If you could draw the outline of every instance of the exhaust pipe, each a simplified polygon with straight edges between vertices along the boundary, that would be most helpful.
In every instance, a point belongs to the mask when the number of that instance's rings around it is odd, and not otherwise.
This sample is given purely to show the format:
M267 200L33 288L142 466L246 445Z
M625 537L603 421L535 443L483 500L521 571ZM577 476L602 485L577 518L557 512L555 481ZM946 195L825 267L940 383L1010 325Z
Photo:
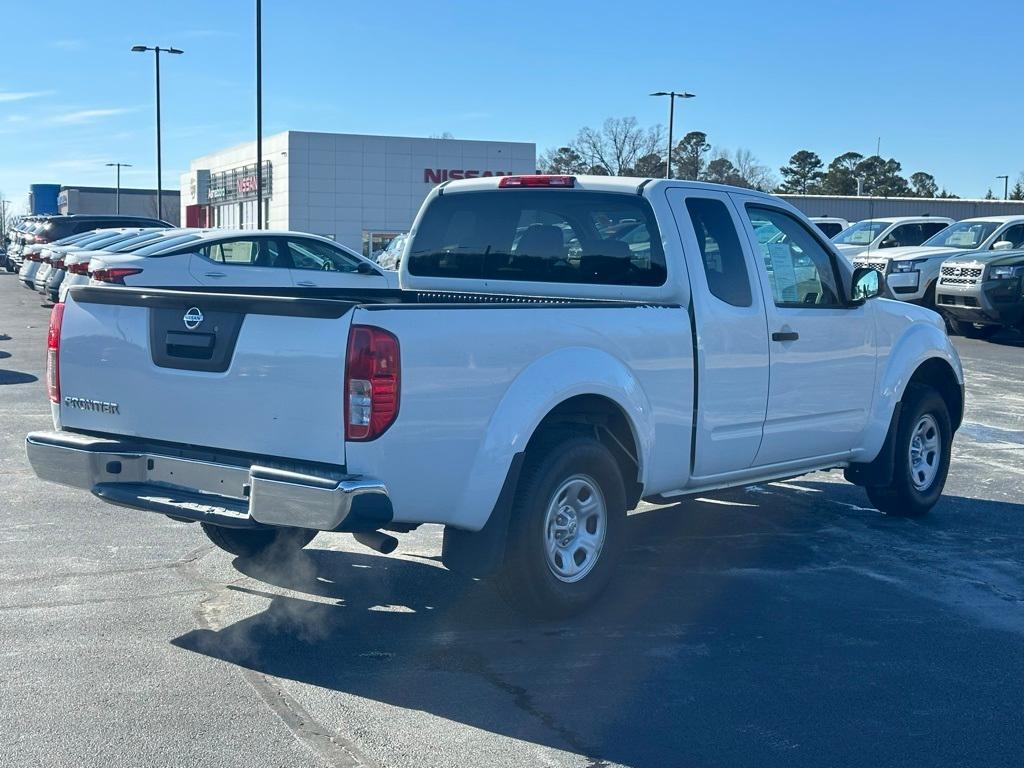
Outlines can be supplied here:
M395 551L398 545L398 539L379 530L373 531L359 531L352 534L355 540L367 547L383 554L389 554Z

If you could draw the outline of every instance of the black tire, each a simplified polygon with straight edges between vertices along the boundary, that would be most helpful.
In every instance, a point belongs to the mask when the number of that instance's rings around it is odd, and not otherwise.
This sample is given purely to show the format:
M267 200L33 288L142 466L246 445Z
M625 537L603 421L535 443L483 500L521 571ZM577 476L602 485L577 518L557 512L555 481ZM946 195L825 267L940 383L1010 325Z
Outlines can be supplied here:
M921 302L922 306L932 310L938 312L936 301L936 282L933 281L926 290Z
M961 322L959 325L959 332L964 336L971 339L988 339L995 335L1002 327L998 325L977 325L970 323Z
M591 605L607 586L623 555L626 544L626 497L622 475L618 464L609 449L591 436L564 436L530 448L518 483L511 516L504 560L497 582L500 592L518 611L543 618L553 618L571 615ZM578 580L570 582L558 577L549 562L546 543L548 508L556 502L555 493L576 478L582 478L584 484L593 481L599 491L598 502L604 502L606 520L603 542L587 571ZM582 552L582 548L572 552L573 561ZM574 534L569 543L570 550L577 538ZM584 527L588 526L590 518L582 518Z
M905 393L897 429L892 480L888 486L867 486L867 495L876 508L890 516L907 517L918 517L927 513L940 498L948 472L953 432L947 406L940 394L930 386L911 384ZM938 455L934 456L934 464L924 457L925 464L915 469L911 459L911 444L916 429L926 417L931 417L937 434ZM934 475L926 488L915 484L914 475L920 481L927 470L925 465L934 467Z
M201 522L202 529L211 542L219 548L231 554L245 558L250 558L265 555L271 556L278 555L284 556L299 551L314 539L318 531L309 529L293 528L244 529L228 528Z

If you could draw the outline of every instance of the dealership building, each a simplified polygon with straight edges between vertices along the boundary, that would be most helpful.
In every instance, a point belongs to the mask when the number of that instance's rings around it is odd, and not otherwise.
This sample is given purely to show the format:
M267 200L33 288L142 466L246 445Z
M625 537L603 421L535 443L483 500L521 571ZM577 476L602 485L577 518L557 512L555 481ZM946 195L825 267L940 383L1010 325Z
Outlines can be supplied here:
M421 138L288 131L264 138L262 178L265 227L303 231L325 236L369 255L384 247L395 235L408 231L424 198L435 185L450 179L532 173L536 171L536 146L532 143ZM254 229L257 222L257 177L255 141L196 158L181 179L181 220L188 225Z
M157 195L155 189L145 189L49 184L31 184L29 192L28 213L33 214L115 214L150 217L157 217ZM178 190L163 190L161 195L162 201L162 218L172 224L179 225L180 198Z

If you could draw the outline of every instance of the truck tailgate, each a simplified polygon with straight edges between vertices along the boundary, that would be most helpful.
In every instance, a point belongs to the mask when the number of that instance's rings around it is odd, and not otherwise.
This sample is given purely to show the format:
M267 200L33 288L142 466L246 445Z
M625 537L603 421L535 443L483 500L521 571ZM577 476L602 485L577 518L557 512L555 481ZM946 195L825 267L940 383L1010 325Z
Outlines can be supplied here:
M83 287L74 290L65 307L59 352L60 424L65 428L341 465L345 462L343 398L345 353L352 303L329 300L164 291L144 289Z

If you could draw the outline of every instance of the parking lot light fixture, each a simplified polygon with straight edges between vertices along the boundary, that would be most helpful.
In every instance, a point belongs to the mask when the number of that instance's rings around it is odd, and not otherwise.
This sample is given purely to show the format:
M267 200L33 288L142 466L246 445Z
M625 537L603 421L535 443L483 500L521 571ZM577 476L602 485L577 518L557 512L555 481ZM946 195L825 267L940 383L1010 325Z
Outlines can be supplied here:
M154 52L155 56L156 117L157 167L157 218L162 220L162 178L161 155L161 129L160 76L160 53L181 54L185 51L172 46L163 48L159 46L150 47L142 45L135 45L131 47L131 52Z
M116 167L116 181L115 204L115 213L120 214L120 184L121 167L132 167L131 164L115 162L110 162L105 164L108 167Z
M671 178L671 167L673 143L674 104L676 99L687 99L694 98L696 95L688 92L680 92L670 91L668 92L660 91L649 94L652 96L661 97L665 96L669 97L670 108L669 113L668 146L666 161L665 179Z
M1002 179L1004 182L1004 195L1003 200L1008 200L1008 183L1009 175L999 175L994 178L998 179Z

